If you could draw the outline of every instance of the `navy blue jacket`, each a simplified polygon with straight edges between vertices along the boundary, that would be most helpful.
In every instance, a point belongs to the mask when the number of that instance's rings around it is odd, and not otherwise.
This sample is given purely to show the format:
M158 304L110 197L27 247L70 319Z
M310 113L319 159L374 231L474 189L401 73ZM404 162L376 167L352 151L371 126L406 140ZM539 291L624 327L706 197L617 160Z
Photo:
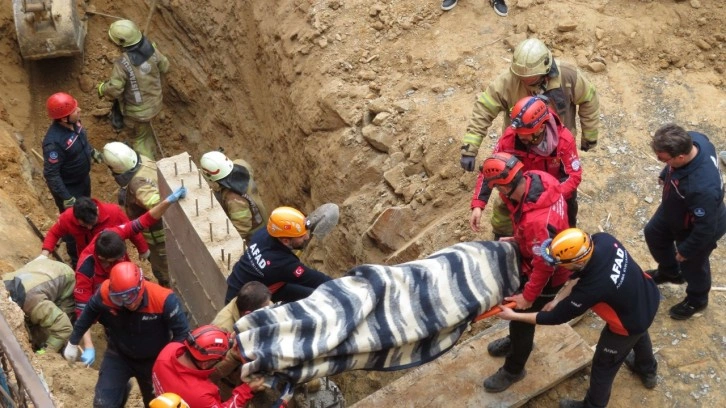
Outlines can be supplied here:
M228 290L228 293L237 293L245 283L252 281L259 281L268 286L282 282L291 283L314 288L323 282L330 279L321 272L307 266L286 246L275 237L270 236L266 228L262 228L253 234L244 253L236 264L227 279L227 284L234 291ZM232 299L226 299L226 304Z
M611 331L624 336L640 334L648 330L654 319L659 305L660 293L653 281L630 256L621 243L608 233L597 233L592 236L594 248L591 258L583 270L572 274L571 279L580 278L569 295L558 303L551 312L538 312L536 320L537 324L555 325L564 323L592 308L594 312L606 321Z
M86 131L80 124L74 125L75 131L69 129L54 120L47 132L43 141L44 169L43 174L49 189L54 197L59 197L63 200L71 199L72 195L68 190L66 185L80 184L90 177L91 164L93 148L87 138Z
M189 326L186 316L176 295L170 290L148 281L144 283L145 287L141 304L134 312L122 307L118 307L111 303L109 296L109 287L110 281L106 280L91 298L76 322L69 340L70 344L78 344L84 334L97 319L106 330L109 347L115 350L125 357L132 359L155 359L163 348L171 341L183 341L189 332Z
M664 217L675 237L678 251L683 257L688 258L694 253L710 248L726 233L726 207L724 203L724 193L717 154L713 145L705 135L695 132L688 132L699 152L691 162L682 167L674 169L666 165L659 176L663 181L662 201L655 214Z

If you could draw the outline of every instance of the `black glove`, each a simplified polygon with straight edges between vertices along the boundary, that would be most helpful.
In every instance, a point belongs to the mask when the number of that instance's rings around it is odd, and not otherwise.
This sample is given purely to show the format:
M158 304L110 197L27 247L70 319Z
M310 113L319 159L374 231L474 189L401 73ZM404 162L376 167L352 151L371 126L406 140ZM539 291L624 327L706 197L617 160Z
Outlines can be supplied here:
M476 158L475 156L462 155L460 160L460 164L462 168L466 171L470 171L468 172L474 171L475 166Z
M586 152L594 148L597 144L597 140L593 141L589 141L583 138L582 140L581 138L581 144L580 149L585 152Z

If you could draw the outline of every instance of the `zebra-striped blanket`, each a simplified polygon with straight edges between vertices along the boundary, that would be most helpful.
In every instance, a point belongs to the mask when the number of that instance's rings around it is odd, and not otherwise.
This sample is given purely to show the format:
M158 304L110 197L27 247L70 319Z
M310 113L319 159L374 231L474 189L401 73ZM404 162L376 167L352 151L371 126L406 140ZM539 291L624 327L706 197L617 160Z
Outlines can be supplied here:
M355 369L382 370L395 370L417 366L436 358L453 346L470 323L477 315L501 302L504 296L512 295L519 285L519 261L513 244L486 241L461 243L441 250L424 259L393 266L363 265L353 268L346 276L323 284L308 298L277 307L258 310L241 318L235 323L241 352L248 362L243 365L242 374L271 373L281 374L296 383Z

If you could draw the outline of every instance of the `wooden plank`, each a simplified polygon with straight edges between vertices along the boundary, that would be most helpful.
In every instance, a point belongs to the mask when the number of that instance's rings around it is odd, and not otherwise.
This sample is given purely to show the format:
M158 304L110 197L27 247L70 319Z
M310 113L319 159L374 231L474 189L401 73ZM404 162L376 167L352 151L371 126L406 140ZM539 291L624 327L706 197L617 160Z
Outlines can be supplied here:
M491 329L481 333L464 342L436 360L410 372L377 392L354 404L354 408L379 407L437 407L444 406L467 407L519 407L535 396L553 387L561 381L590 364L593 353L588 345L569 325L549 326L538 326L535 335L535 346L526 367L527 376L504 392L495 394L487 393L482 386L483 380L503 365L504 358L495 358L488 355L486 349L488 343L507 334L509 329L503 321Z

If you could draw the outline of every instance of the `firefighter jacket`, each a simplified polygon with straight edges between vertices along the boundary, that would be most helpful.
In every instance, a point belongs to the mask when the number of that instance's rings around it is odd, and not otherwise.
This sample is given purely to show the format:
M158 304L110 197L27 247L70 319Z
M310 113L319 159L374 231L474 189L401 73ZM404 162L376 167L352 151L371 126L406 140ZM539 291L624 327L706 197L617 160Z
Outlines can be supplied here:
M82 126L80 122L74 125L74 130L66 128L57 121L53 121L44 137L43 144L44 165L43 174L49 189L54 197L58 197L64 201L69 199L73 196L68 190L66 185L81 184L90 178L93 149L87 138L86 130Z
M546 285L557 287L567 281L571 271L561 267L554 268L546 264L543 258L539 256L542 243L559 232L569 227L567 215L567 205L561 193L558 181L548 173L536 171L524 172L525 189L521 202L513 201L503 194L499 194L503 201L508 207L514 228L514 239L518 246L522 260L521 269L527 280L522 294L527 301L532 302L539 296Z
M57 352L64 346L72 331L72 325L68 316L73 310L73 291L75 283L74 271L66 264L48 259L35 259L16 271L2 276L3 282L11 298L23 311L29 324L39 326L49 332L44 349Z
M246 407L249 400L253 398L253 393L248 384L244 383L232 389L232 396L226 401L221 400L219 389L209 378L214 369L202 370L187 367L178 360L186 352L187 346L183 343L170 343L161 352L157 358L152 370L152 379L156 395L168 392L174 392L192 407L219 408L241 408Z
M507 128L493 149L492 154L503 152L512 154L522 162L524 171L533 170L539 170L550 174L560 182L560 189L566 201L577 191L582 178L582 169L575 141L569 130L562 124L557 116L553 114L552 127L548 122L547 127L556 128L557 139L555 148L547 157L536 152L533 146L523 143L517 136L512 128ZM480 170L470 208L484 208L489 200L492 191L484 181L484 175Z
M525 97L540 94L547 96L550 104L555 110L572 134L576 136L576 115L579 115L582 128L582 138L588 141L596 142L598 138L599 120L599 100L595 88L575 66L555 60L552 67L557 73L548 79L544 89L533 90L524 84L508 69L497 77L478 97L473 109L472 116L466 130L463 140L463 145L474 145L478 150L490 126L500 112L504 112L504 126L502 133L512 123L509 114L516 102Z
M120 185L125 188L125 192L124 205L126 213L130 219L139 217L158 204L161 200L157 178L157 167L155 161L143 155L139 155L139 163L135 169L131 170L132 174L130 179L127 184ZM154 224L142 233L148 243L161 243L165 242L165 237L163 227L163 222L160 220ZM121 175L117 180L121 179L124 175Z
M79 256L79 260L76 272L76 285L74 291L76 314L78 317L86 306L88 301L102 283L108 279L111 268L105 269L97 258L95 251L95 244L98 234ZM117 234L124 240L129 239L130 236L137 234L157 221L148 212L138 218L121 225L107 229ZM140 240L142 245L138 247L140 253L148 251L148 245L144 240ZM120 261L131 261L126 252Z
M127 223L129 219L119 206L114 204L102 202L96 199L92 199L98 209L98 221L91 230L79 224L73 213L73 208L68 208L61 214L56 222L47 233L43 243L43 249L52 252L55 248L57 243L64 235L68 234L72 235L75 240L78 254L82 252L91 240L102 230ZM140 234L134 234L129 238L137 248L140 248L140 242L144 240Z
M232 172L218 183L221 188L219 196L222 207L235 228L248 243L253 233L265 226L268 214L260 196L254 181L252 168L247 162L241 159L233 161L234 165Z
M110 281L106 280L91 298L75 325L69 341L72 344L78 344L85 332L97 321L104 326L109 346L125 358L139 360L156 358L163 348L171 342L182 342L190 331L186 316L176 295L171 290L148 281L143 281L143 298L138 308L132 311L124 307L118 307L111 302L109 295Z
M590 308L607 323L610 330L617 334L625 336L640 334L646 332L654 320L660 301L660 293L656 285L649 275L645 274L619 241L608 233L597 233L592 235L593 253L590 259L582 271L573 272L571 279L579 279L568 296L560 301L551 312L538 312L536 319L537 324L555 325L565 323L571 319L584 313Z
M691 161L684 166L676 168L666 165L659 176L663 182L662 201L654 216L663 216L667 221L676 241L678 253L687 259L694 253L701 252L704 248L713 247L726 231L726 207L724 203L724 191L718 163L718 156L713 145L705 135L695 132L688 132L699 152Z
M161 75L169 70L169 60L144 36L141 41L135 45L124 49L124 53L115 61L110 79L99 86L98 91L100 97L105 97L110 100L119 99L121 103L124 116L140 122L148 122L161 111L163 101Z

